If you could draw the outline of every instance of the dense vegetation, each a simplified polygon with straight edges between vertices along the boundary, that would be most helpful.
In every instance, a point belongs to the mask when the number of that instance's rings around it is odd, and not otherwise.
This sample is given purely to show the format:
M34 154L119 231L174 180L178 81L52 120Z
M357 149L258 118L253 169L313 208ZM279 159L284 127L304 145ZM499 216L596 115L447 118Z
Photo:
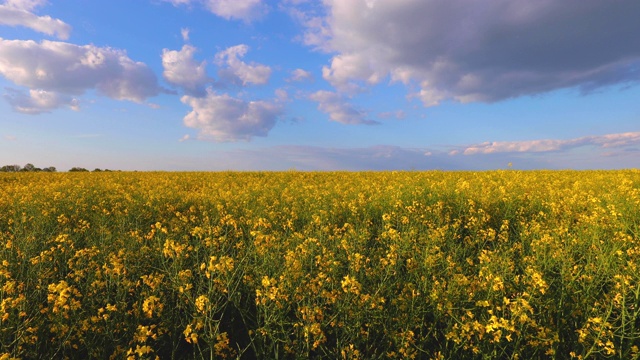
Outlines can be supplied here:
M407 358L434 359L465 358L638 358L640 343L640 171L558 171L306 173L302 172L262 173L0 173L0 358L132 358L327 358Z
M16 164L12 165L5 165L0 168L0 172L57 172L56 167L50 166L51 167L40 168L28 162L24 167ZM89 170L85 168L79 167L72 167L68 172L88 172ZM96 172L100 172L104 171L108 172L113 171L108 169L103 170L99 168L96 168L92 171Z

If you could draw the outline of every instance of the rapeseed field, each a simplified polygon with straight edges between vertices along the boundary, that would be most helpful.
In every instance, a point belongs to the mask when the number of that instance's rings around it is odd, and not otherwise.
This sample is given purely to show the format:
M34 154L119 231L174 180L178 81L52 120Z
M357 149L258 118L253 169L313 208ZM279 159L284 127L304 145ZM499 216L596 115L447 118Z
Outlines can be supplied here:
M0 173L0 359L311 359L542 359L640 358L640 171L507 171L479 172L361 172L75 173Z

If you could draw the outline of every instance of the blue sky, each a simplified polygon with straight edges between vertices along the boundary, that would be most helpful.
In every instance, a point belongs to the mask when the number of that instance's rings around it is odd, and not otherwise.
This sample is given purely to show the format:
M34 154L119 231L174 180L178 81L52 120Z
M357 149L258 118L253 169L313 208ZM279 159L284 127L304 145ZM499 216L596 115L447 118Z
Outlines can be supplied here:
M517 169L607 169L640 167L640 21L640 2L633 0L616 1L440 0L135 0L0 0L0 153L0 165L32 163L40 167L54 166L63 171L74 166L128 170L278 170L503 169L510 163Z

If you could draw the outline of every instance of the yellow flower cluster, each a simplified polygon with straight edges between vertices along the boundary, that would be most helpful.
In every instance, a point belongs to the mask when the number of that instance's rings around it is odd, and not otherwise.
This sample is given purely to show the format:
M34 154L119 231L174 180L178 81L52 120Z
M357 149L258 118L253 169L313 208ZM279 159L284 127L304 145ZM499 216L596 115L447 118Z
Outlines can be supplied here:
M505 171L483 172L430 172L126 173L0 173L0 360L42 358L149 359L235 358L418 359L487 358L638 358L640 351L640 239L637 228L640 205L640 171Z

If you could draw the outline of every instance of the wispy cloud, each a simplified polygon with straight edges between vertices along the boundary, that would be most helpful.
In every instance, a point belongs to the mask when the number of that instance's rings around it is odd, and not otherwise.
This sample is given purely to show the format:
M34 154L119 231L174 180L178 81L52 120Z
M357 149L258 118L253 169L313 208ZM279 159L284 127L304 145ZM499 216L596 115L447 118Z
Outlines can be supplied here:
M318 109L323 112L329 115L329 118L333 121L345 124L359 124L374 125L379 123L368 119L365 112L356 108L347 101L344 97L337 93L323 90L314 93L309 96L309 99L318 102Z
M402 110L396 110L398 111L386 112L382 112L378 114L378 117L384 119L394 118L400 120L407 118L406 117L406 113Z
M486 142L466 147L462 151L463 155L504 153L523 153L528 152L535 153L565 150L579 147L592 146L603 148L621 148L631 146L640 146L640 132L628 132L622 133L593 136L589 136L564 140L547 139L543 140L515 141L504 141Z
M286 80L289 82L294 82L313 81L313 74L305 70L299 68L297 69L296 69L291 72L291 76Z
M190 29L188 28L181 28L181 35L183 39L183 41L188 42L190 39Z

